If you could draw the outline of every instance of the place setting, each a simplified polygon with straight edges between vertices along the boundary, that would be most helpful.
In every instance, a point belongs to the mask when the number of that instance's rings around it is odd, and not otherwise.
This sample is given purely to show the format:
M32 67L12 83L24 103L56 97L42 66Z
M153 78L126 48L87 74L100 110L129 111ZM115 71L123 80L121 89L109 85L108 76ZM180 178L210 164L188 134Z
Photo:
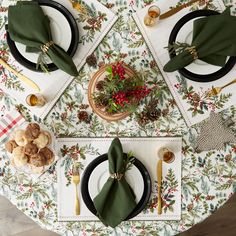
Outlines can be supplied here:
M58 139L57 151L60 158L57 165L58 181L58 219L61 221L80 221L101 220L105 225L107 224L114 227L113 223L107 223L112 214L116 219L120 216L119 209L121 206L124 212L127 207L123 206L120 202L127 202L130 210L120 219L119 223L124 220L175 220L180 219L181 213L181 142L181 138L175 137L172 138L164 137L162 138L105 138L95 138L91 140L87 138L67 139ZM116 170L111 168L118 168L119 158L123 159L126 171L124 174L122 169ZM131 193L123 184L126 180L132 189ZM117 186L114 182L116 180L121 181L122 187ZM103 222L103 217L107 215L107 220ZM144 148L145 143L148 143L148 147ZM67 204L62 204L67 200Z
M53 39L60 47L64 49L69 56L73 58L74 55L78 47L79 39L79 32L76 20L70 12L61 4L57 2L41 0L37 2L42 9L45 15L47 15L49 18L51 30L51 35L53 35ZM11 39L10 32L7 31L7 41L10 50L14 58L22 65L27 68L31 70L43 72L43 67L37 65L39 58L39 52L35 51L31 52L24 44L18 42ZM49 72L56 70L59 68L54 64L53 64L49 57L46 57L45 69ZM51 41L48 39L44 41ZM8 28L8 25L5 26ZM39 29L36 30L39 31Z
M14 2L9 3L9 11L5 13L7 19L2 27L0 32L2 43L6 49L5 57L0 58L0 63L7 75L11 78L10 82L1 83L4 91L12 96L29 109L30 113L44 119L57 100L67 87L78 74L78 72L85 62L87 58L97 46L117 19L114 13L98 2L89 1L85 4L80 4L75 1L64 0L60 1L39 0L35 2L18 2L13 6ZM98 18L101 20L99 29L86 29L90 21ZM43 97L44 103L31 103L27 98L28 95L35 95L35 97ZM108 19L107 21L99 18L99 12L103 12ZM96 5L97 12L91 15L91 8ZM37 19L32 16L38 15ZM41 16L42 22L38 20ZM88 32L92 30L92 35ZM50 90L53 85L54 89ZM6 0L5 5L8 6ZM86 37L90 37L89 41Z
M150 49L153 54L166 81L185 119L186 123L190 126L195 124L209 117L210 111L220 111L229 107L235 104L235 93L233 93L236 73L234 68L236 60L231 45L233 38L233 33L230 35L229 29L234 20L234 16L230 16L230 8L226 9L221 1L212 1L209 9L200 9L205 6L196 0L182 4L180 4L174 7L175 2L171 3L170 10L166 9L167 5L163 1L159 1L156 5L151 6L136 12L133 16L143 34ZM157 6L157 15L152 21L154 25L150 25L145 20L153 17L148 15L148 11ZM228 27L223 27L224 23ZM219 32L218 28L222 28Z

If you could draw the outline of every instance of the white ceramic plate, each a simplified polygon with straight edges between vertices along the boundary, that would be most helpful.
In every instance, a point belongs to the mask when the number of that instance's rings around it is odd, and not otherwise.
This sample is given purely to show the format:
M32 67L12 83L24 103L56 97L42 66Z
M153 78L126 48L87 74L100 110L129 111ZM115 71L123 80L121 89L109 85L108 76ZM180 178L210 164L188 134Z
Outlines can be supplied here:
M46 15L49 17L50 21L50 25L52 36L53 41L62 48L66 51L68 50L71 43L72 35L71 29L69 24L66 18L61 12L54 8L50 6L44 6L42 5L41 7ZM15 42L17 48L22 56L34 63L37 63L38 57L38 53L28 53L25 51L26 47L25 45ZM52 63L50 59L48 59L48 63Z
M101 190L103 186L109 177L108 164L108 159L97 166L93 171L90 176L88 186L89 193L91 197L91 199L94 199ZM144 190L144 183L143 178L140 172L137 167L133 165L131 169L126 172L126 180L134 191L136 198L136 202L139 202L143 194Z
M221 69L222 67L217 66L209 64L201 60L198 59L196 60L184 68L186 69L193 73L198 74L210 74L215 72ZM193 30L193 24L194 20L201 18L203 17L200 17L192 19L191 20L184 24L178 33L175 41L178 42L182 42L186 43L191 44L192 40L193 33L192 28Z

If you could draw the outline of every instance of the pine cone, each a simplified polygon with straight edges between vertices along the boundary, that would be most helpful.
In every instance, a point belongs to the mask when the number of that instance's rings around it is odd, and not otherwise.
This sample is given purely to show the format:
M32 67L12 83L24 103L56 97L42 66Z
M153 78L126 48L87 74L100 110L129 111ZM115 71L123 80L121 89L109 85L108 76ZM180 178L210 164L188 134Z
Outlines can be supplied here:
M173 99L168 99L169 104L172 108L173 107L176 105L176 101Z
M64 121L67 117L67 112L63 112L60 116L62 121Z
M155 61L156 60L152 60L150 63L150 68L155 68L157 65Z
M157 99L153 99L151 100L150 100L147 106L148 111L149 110L152 110L156 109L156 105L157 106L159 102Z
M158 119L161 115L161 110L159 109L152 109L148 111L147 112L147 116L150 121L154 121L158 120Z
M200 96L196 93L195 92L192 96L193 101L199 102L200 100Z
M167 108L165 109L163 109L162 112L162 116L164 117L168 115L169 111L169 109Z
M105 6L110 9L110 8L114 7L115 4L111 3L107 3Z
M86 110L89 106L88 104L82 104L78 107L82 110Z
M92 54L86 58L86 62L89 66L96 67L97 65L97 60L94 54Z
M96 106L99 108L106 107L107 106L109 101L108 100L106 97L102 97L104 98L100 98L96 101L95 102Z
M85 111L79 111L77 115L77 116L80 122L81 121L88 123L89 121L89 116L87 112Z
M102 91L104 89L105 81L102 80L100 81L96 84L96 88L98 91Z
M141 112L138 117L138 123L140 126L144 126L148 123L149 119L146 114L145 112Z
M87 20L87 23L91 25L94 25L96 23L96 19L92 18L91 18Z

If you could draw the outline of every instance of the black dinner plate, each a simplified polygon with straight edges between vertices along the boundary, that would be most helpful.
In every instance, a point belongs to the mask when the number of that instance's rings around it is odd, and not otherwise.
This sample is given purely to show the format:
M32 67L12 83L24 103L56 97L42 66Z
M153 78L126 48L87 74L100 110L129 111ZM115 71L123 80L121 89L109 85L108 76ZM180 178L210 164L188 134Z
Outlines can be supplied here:
M83 200L88 209L89 209L95 216L97 212L96 210L93 202L90 195L88 185L89 187L89 182L90 176L93 171L98 165L107 160L108 160L108 158L107 154L103 154L92 161L87 167L84 172L81 183L81 192ZM137 215L144 209L148 202L150 197L151 191L151 178L147 170L143 164L139 160L135 158L134 160L134 164L140 172L142 176L144 184L144 190L142 196L140 200L135 208L125 220L129 220Z
M57 10L64 15L64 16L67 20L70 26L71 30L71 42L67 52L71 57L73 57L77 49L79 41L79 32L78 27L76 21L72 15L64 6L59 3L54 1L44 0L38 0L39 5L44 6L48 6L53 8ZM15 43L10 37L9 33L7 31L7 42L11 53L15 59L17 61L22 65L27 68L31 70L39 72L43 72L41 68L36 69L36 63L33 62L29 60L22 55L17 48ZM54 71L58 69L55 64L52 63L48 64L47 63L48 71Z
M227 61L225 65L217 71L214 72L209 74L197 74L190 71L185 68L180 69L178 70L180 74L189 79L193 81L202 82L210 82L218 79L224 76L225 75L232 69L236 62L236 57L230 57ZM169 45L173 44L176 40L178 33L183 26L185 24L189 21L195 18L214 15L220 14L221 13L211 10L196 10L186 15L179 20L173 28L169 37ZM170 58L172 58L176 56L176 54L174 50L171 54L170 50L169 53Z

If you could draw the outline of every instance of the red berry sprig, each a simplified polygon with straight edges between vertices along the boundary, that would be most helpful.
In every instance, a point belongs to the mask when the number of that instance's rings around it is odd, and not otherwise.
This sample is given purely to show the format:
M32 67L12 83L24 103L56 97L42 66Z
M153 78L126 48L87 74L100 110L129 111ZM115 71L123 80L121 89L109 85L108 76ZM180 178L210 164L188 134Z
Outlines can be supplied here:
M119 78L121 80L125 79L125 68L123 66L123 62L117 62L116 64L112 65L112 74L113 78Z
M133 90L128 92L129 97L130 96L134 96L136 98L134 99L140 100L146 97L151 91L151 89L149 88L146 87L148 86L138 86Z
M123 107L124 105L129 103L129 99L127 98L127 94L125 92L121 91L118 92L111 97L113 98L116 105L119 105Z

